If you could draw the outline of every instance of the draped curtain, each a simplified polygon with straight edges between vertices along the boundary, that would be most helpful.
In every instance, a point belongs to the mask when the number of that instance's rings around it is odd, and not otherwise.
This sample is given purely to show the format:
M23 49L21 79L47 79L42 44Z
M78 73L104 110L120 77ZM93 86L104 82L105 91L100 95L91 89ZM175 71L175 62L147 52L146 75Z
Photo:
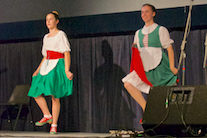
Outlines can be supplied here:
M139 122L142 116L142 111L139 105L135 102L124 88L121 80L125 75L129 73L131 50L131 46L133 42L133 35L122 35L118 36L109 36L69 39L71 46L71 57L72 59L71 70L74 74L74 88L73 93L70 97L61 98L61 109L58 127L58 131L102 132L107 132L111 129L130 129L141 130L143 129ZM0 102L6 102L9 98L16 84L31 84L31 76L39 64L42 58L41 51L42 41L32 41L30 42L24 42L0 44ZM198 85L205 84L205 77L203 68L203 60L205 52L204 41L207 30L194 30L190 32L185 49L187 55L186 58L185 85ZM180 53L180 47L183 36L183 32L177 31L172 31L170 34L172 39L176 42L173 45L175 56L176 67L177 67ZM42 118L42 114L39 108L31 97L31 105L34 122ZM21 125L17 129L33 130L28 121L23 129ZM42 127L35 127L35 130L42 131L48 131L49 127L46 125ZM46 97L49 106L51 109L51 101L50 97ZM180 70L178 76L181 81L182 78L182 70ZM0 106L0 111L1 115L5 109Z

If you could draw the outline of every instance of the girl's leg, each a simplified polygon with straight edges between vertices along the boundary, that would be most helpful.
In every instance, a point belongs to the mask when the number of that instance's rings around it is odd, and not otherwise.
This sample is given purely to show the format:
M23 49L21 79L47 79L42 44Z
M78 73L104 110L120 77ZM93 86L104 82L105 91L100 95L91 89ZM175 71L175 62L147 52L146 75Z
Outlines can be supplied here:
M52 124L57 125L59 115L60 111L60 102L59 98L54 98L56 97L52 96L52 112L53 120Z
M36 126L42 126L47 123L50 123L51 125L52 121L52 117L47 105L47 103L44 97L42 96L38 96L40 97L34 98L36 102L42 111L42 112L44 116L41 120L35 123Z
M133 98L141 107L144 113L146 105L146 101L143 96L141 92L131 84L127 82L126 83L125 81L124 86L129 93Z
M52 112L53 120L50 130L50 134L56 134L57 132L57 124L60 111L60 103L59 98L54 98L56 97L52 96Z
M43 115L51 115L50 111L49 111L47 103L44 97L43 96L39 96L35 98L34 98L36 102L42 111Z

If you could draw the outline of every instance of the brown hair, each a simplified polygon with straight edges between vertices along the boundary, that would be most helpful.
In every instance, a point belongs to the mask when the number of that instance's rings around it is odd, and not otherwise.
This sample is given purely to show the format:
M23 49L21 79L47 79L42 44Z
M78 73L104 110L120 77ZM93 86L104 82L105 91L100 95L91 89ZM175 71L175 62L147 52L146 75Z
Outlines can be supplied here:
M142 7L146 6L150 6L152 10L152 11L156 13L156 8L152 5L147 3L142 6Z
M59 20L59 15L57 11L52 11L51 14L53 14L56 20Z

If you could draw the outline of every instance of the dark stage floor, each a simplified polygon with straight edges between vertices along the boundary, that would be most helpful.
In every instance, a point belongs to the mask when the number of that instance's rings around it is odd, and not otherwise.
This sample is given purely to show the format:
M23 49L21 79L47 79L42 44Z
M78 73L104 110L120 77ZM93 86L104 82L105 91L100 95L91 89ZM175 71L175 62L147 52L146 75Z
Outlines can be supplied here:
M102 138L109 137L112 135L109 133L92 133L76 132L67 132L69 133L64 132L60 132L54 135L49 134L49 132L45 132L31 131L14 131L16 132L12 131L0 131L0 137L9 138L14 138L12 137L19 138L48 138L52 137L59 138Z
M5 138L14 138L12 137L19 138L49 138L53 137L54 138L103 138L118 137L109 133L94 133L76 132L60 132L55 135L52 135L47 132L31 131L0 131L0 137ZM158 138L187 138L185 137L181 137L163 136L154 136L153 137ZM152 137L152 136L139 136L139 137L146 138ZM119 137L131 137L128 135L123 135ZM194 138L192 137L186 137L189 138ZM202 138L200 137L195 137L198 138ZM201 137L204 138L205 136Z

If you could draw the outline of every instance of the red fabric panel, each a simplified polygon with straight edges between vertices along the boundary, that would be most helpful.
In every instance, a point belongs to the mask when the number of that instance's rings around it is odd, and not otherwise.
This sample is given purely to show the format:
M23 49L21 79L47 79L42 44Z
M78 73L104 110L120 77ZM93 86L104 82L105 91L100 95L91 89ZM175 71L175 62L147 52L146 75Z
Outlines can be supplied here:
M47 59L55 59L64 58L64 54L57 52L53 51L49 51L48 49L47 54Z
M154 86L149 81L146 76L142 62L140 55L140 54L137 48L133 47L132 48L132 56L130 68L130 72L132 72L134 69L138 75L141 79L142 81L151 86Z

